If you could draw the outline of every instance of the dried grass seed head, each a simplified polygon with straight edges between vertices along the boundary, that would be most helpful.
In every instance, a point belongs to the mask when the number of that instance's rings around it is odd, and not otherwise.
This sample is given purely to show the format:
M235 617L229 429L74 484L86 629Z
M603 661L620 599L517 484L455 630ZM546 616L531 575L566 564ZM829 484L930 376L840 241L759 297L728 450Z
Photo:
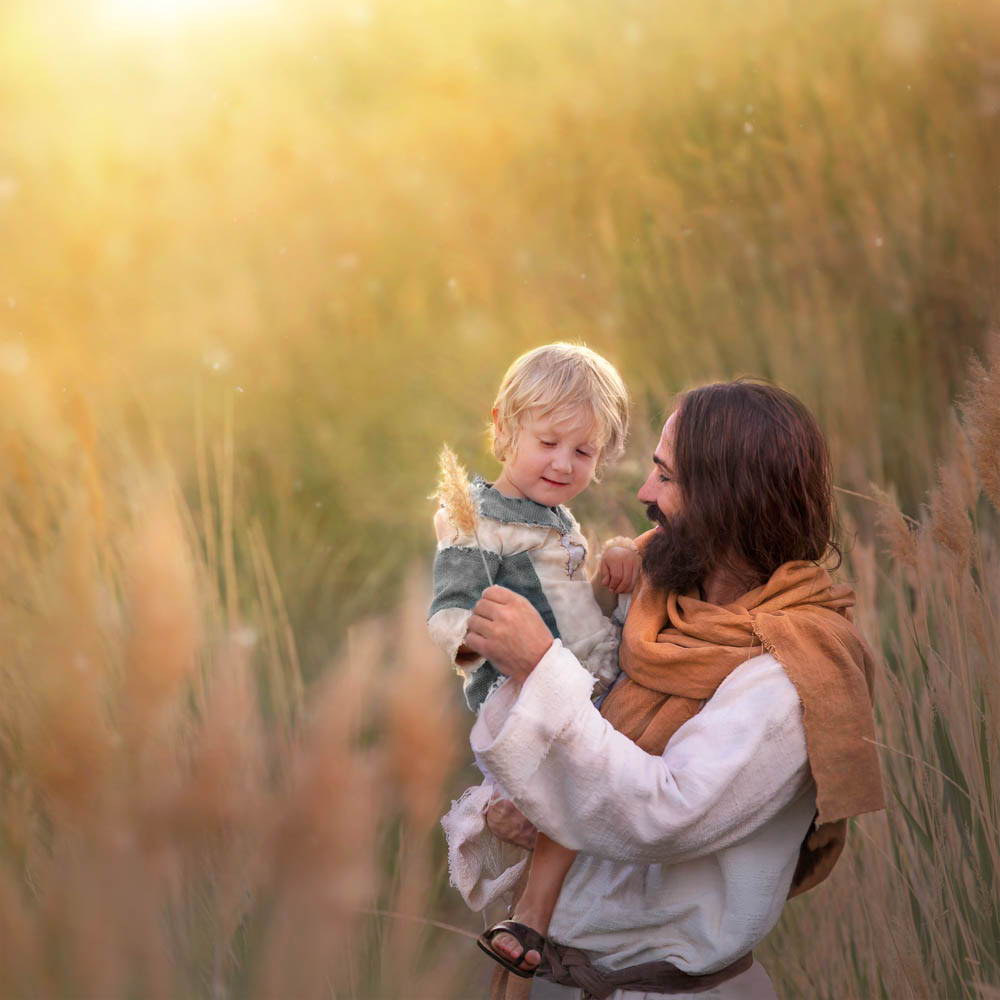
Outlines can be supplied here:
M438 483L432 498L437 498L447 512L456 530L467 536L475 536L477 526L477 511L471 490L467 472L449 446L445 444L442 448L439 458L439 476Z
M871 485L872 490L877 502L875 518L878 531L891 556L898 562L915 568L917 560L916 555L916 534L902 513L893 497L881 489L875 483Z
M991 355L989 367L985 367L976 359L971 363L968 393L963 408L966 426L971 444L973 461L981 486L996 508L1000 511L1000 333L995 333L991 342Z
M437 823L441 812L443 791L454 768L461 743L455 700L451 687L452 678L440 669L440 653L423 627L422 612L429 600L424 582L412 573L406 583L405 594L398 620L387 632L398 637L393 659L398 665L392 676L386 699L386 750L392 785L396 789L411 827L423 836Z
M979 486L971 444L968 433L959 419L958 415L953 408L949 415L953 452L949 461L955 468L961 485L963 502L970 510L974 510L979 497Z
M177 509L171 497L165 494L150 497L134 539L126 566L127 594L131 622L124 693L128 723L135 736L142 737L147 727L175 701L194 670L201 642L201 620L192 552Z
M515 446L518 431L530 412L558 421L584 413L589 415L596 426L601 450L597 465L597 474L623 454L629 426L629 402L627 390L616 368L600 355L583 345L559 342L536 348L518 357L504 375L494 403L495 419L490 432L491 448L498 461L505 461Z
M939 471L939 483L930 496L930 527L933 540L952 554L963 568L968 564L971 555L973 540L973 529L964 499L961 473L954 465L946 464Z

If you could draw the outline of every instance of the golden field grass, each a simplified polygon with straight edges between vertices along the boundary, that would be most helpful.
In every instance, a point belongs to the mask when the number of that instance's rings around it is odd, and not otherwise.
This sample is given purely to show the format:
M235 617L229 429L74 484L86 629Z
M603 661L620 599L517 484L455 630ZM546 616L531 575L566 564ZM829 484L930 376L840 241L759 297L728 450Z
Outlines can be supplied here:
M750 373L774 377L813 407L831 437L863 627L882 653L877 716L891 809L855 823L848 853L827 885L791 904L761 954L784 997L998 997L1000 985L997 620L1000 374L969 373L970 351L987 360L1000 264L1000 8L970 0L772 2L463 4L454 0L270 4L158 26L100 3L10 0L0 13L0 531L4 540L0 590L0 995L16 997L475 997L484 974L471 942L451 929L383 913L476 929L445 883L437 818L471 774L456 683L422 635L436 454L446 440L471 467L490 474L482 432L498 377L519 350L553 339L581 339L617 361L636 398L636 426L627 458L574 506L597 535L642 527L634 492L672 392L704 379Z

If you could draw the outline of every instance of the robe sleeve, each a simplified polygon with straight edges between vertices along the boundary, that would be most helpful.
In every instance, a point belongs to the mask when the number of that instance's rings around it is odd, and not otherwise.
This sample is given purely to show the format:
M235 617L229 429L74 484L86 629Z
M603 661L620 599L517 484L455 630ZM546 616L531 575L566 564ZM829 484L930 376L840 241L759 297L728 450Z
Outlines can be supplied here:
M624 862L671 864L717 852L752 833L810 786L810 778L799 696L776 659L765 654L735 668L697 715L679 727L661 756L649 755L612 727L592 705L589 696L593 679L557 639L522 685L505 684L486 700L470 737L477 757L531 822L557 842L595 856Z

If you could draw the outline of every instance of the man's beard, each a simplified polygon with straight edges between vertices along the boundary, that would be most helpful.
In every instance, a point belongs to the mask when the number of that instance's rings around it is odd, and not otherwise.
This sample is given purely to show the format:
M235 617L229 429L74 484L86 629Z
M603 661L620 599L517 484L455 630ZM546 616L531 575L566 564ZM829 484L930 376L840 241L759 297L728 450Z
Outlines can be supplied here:
M699 589L708 575L712 554L706 551L705 544L693 535L689 521L683 514L670 516L664 514L656 504L648 504L646 516L660 528L652 537L644 548L642 556L642 570L650 584L658 591L685 594Z

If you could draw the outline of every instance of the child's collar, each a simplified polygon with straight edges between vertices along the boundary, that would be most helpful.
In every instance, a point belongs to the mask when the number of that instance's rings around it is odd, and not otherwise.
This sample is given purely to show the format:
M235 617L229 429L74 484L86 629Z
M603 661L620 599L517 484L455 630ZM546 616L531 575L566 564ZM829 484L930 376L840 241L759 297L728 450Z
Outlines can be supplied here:
M573 524L572 517L564 506L549 507L527 498L519 498L507 497L480 476L473 478L473 489L477 492L478 508L482 515L503 523L533 525L554 528L561 534L567 534L572 530Z

